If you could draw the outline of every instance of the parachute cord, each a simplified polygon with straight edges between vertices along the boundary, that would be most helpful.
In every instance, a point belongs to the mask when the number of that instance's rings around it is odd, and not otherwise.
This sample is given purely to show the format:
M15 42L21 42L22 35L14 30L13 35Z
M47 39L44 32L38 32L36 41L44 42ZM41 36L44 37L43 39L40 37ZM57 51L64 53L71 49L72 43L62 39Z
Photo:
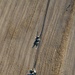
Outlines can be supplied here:
M43 22L42 29L40 35L40 40L44 29L46 18L49 6L50 0L48 0L46 9ZM36 52L34 63L33 68L36 68L37 61L39 52L40 48L39 50L40 46L40 42L39 44Z

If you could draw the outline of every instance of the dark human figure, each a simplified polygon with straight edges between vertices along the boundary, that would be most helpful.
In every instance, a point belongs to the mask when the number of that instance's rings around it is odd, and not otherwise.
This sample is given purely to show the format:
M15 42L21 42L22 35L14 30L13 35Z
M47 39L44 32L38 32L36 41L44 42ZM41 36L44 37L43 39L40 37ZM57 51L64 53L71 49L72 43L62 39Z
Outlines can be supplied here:
M33 46L33 47L36 46L37 47L39 45L40 41L40 37L38 35L35 39Z
M36 75L36 70L30 69L32 70L30 70L28 75Z

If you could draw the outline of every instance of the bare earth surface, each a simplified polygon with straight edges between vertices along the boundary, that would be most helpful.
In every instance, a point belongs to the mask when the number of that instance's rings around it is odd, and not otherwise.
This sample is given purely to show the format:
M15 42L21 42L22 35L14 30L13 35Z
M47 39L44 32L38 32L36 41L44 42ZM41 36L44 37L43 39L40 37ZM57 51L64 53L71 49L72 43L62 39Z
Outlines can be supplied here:
M29 70L33 67L35 59L36 51L38 50L34 47L33 49L32 47L38 30L39 35L41 32L42 26L45 12L48 0L0 0L0 75L27 75ZM45 25L43 33L41 38L41 42L40 42L38 55L36 67L37 73L37 75L75 75L75 0L50 0L49 6L45 22Z

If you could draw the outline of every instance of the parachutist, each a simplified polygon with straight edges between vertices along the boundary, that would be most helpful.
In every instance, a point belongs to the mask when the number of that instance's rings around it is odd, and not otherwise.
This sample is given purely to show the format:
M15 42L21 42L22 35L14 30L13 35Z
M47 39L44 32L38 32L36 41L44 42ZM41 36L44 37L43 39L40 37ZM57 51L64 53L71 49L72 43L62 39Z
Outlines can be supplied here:
M28 75L36 75L36 70L34 69L35 70L32 69L30 70Z
M36 46L37 47L39 45L40 41L40 37L38 35L35 39L33 46L33 47Z

